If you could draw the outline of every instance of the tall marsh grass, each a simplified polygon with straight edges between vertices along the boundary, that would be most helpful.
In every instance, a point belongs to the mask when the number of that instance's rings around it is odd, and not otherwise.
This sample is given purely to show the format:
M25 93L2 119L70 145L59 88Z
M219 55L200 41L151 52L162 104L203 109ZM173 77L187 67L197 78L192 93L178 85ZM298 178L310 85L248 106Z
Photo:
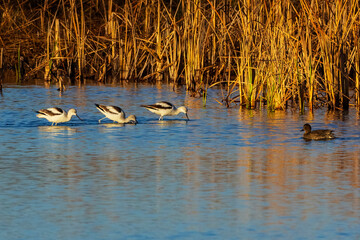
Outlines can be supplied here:
M360 52L359 48L360 8L359 2L354 0L323 1L319 0L274 0L153 0L122 1L106 0L65 0L40 2L29 0L10 1L4 0L0 8L0 41L2 69L14 68L18 81L36 77L58 84L64 90L66 84L83 84L89 81L117 84L121 81L156 81L161 83L184 84L192 96L203 98L205 105L209 88L222 88L224 93L219 102L227 106L239 105L251 109L264 105L271 111L295 107L302 111L324 106L330 109L346 110L352 103L360 108Z

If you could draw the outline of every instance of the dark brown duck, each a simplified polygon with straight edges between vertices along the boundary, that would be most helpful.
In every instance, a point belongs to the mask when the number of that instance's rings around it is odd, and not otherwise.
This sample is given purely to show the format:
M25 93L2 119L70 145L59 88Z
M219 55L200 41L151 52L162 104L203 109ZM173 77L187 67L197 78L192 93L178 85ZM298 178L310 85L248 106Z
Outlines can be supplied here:
M334 139L335 137L333 131L333 130L324 129L312 131L310 124L306 123L305 125L304 123L303 129L300 131L305 131L304 135L303 136L304 139L313 140L321 140Z

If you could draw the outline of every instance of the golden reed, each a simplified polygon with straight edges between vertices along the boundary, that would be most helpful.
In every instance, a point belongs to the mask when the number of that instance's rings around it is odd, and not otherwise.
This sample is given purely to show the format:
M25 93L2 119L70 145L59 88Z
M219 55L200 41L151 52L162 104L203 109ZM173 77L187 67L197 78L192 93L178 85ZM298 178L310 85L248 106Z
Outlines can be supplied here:
M319 0L280 1L248 0L147 0L131 1L95 0L70 0L46 1L41 5L25 0L5 1L1 10L0 35L2 70L9 66L14 66L18 80L24 81L28 78L41 77L45 82L54 81L64 88L65 84L83 84L90 81L118 83L122 80L133 81L153 81L176 84L185 84L188 90L193 96L202 97L205 105L207 89L215 87L222 88L224 93L220 103L227 106L238 105L253 109L264 105L271 111L292 106L302 111L306 108L311 111L315 108L325 106L331 109L346 110L352 104L360 107L360 57L359 45L360 7L358 1L350 0L323 1Z

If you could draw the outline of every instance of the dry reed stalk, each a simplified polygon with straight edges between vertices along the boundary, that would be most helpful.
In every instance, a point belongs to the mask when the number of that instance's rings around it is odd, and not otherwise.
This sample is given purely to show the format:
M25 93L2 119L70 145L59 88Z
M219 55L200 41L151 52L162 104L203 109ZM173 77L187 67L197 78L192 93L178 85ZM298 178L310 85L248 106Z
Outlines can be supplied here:
M174 30L173 30L171 35L172 35L171 41L169 45L169 51L167 55L167 64L168 64L172 63L173 65L169 67L170 80L171 79L176 84L179 78L179 72L182 54L181 48L182 50L181 41L180 42L179 39L176 29L176 25L174 25Z
M72 66L73 60L73 55L72 57L74 46L73 48L72 41L72 35L70 31L71 22L67 21L66 24L62 25L63 29L63 42L64 46L65 70L72 81L73 80L75 79L71 79L75 73L74 74Z
M355 56L354 62L355 70L355 102L358 108L360 108L360 38L358 34L354 33L353 32L354 42L354 50L353 52ZM360 25L360 23L358 20L355 27L355 29L358 29ZM360 3L358 3L357 6L358 10L360 7Z
M17 57L16 72L16 81L17 83L21 83L22 77L22 68L21 53L20 55L21 48L19 44Z
M50 71L51 69L50 47L51 43L50 44L51 38L50 40L51 35L51 31L50 22L48 25L48 30L46 36L46 50L45 61L44 78L45 82L50 81L51 77Z
M60 26L59 19L57 18L55 19L54 38L54 55L53 59L55 60L56 74L57 79L59 86L59 88L60 92L65 90L66 89L64 81L65 81L65 77L64 70L60 69L60 65L61 51L60 41L61 43L60 32Z
M57 60L54 62L56 62L56 66L60 65L59 64L59 60L58 59L61 57L61 53L60 48L61 50L60 41L60 26L59 19L56 19L55 21L54 38L54 56Z
M126 8L128 7L127 1L125 7L124 12L125 31L124 29L125 34L123 38L123 44L121 44L120 45L121 41L119 41L119 62L121 71L120 76L121 79L127 79L129 78L130 68L130 63L131 51L129 47L128 32L128 20L129 10L128 12Z
M81 13L80 28L78 24L78 28L80 31L80 40L78 37L78 52L79 70L79 75L81 81L83 77L83 70L86 63L85 52L85 40L86 42L85 29L86 29L85 24L84 11L83 4L83 0L80 0L80 9Z
M107 30L107 34L111 36L111 59L114 59L116 54L116 49L117 31L118 27L117 22L112 11L112 0L109 0L108 7L108 17Z
M0 49L0 69L3 69L3 63L4 53L4 49L2 46Z
M117 45L119 29L119 26L118 19L114 17L116 16L113 14L111 14L110 22L111 30L111 55L109 55L108 60L109 63L111 63L113 74L114 76L119 70L119 62ZM114 80L116 79L114 78L113 78Z
M347 109L349 106L349 82L346 73L345 63L348 61L349 52L345 46L348 39L349 34L352 30L358 15L359 11L357 7L357 1L349 1L326 2L324 8L318 9L321 15L319 19L318 15L319 13L314 14L314 7L309 6L306 1L301 1L302 7L308 14L311 20L319 42L321 58L323 62L322 65L324 69L324 83L326 92L329 100L328 105L330 109ZM326 18L330 19L325 27L324 23L320 20Z
M300 110L303 111L306 101L310 111L324 101L319 93L327 93L329 108L346 109L349 101L349 82L354 81L356 103L360 106L359 81L358 33L359 19L359 2L354 0L320 1L282 1L242 0L238 1L224 0L214 0L148 1L79 0L45 1L41 7L36 6L35 11L29 11L23 7L33 1L21 0L15 2L3 3L0 41L5 53L12 53L13 64L19 64L18 55L22 54L32 46L37 46L34 57L38 63L29 72L33 72L45 69L45 78L50 78L51 62L65 65L67 74L74 76L79 80L84 79L89 71L99 74L98 80L105 81L110 68L123 79L162 79L164 74L168 74L172 82L180 83L183 79L189 91L201 90L206 103L206 91L208 87L225 87L224 97L228 105L237 102L250 108L254 108L263 95L267 101L269 109L286 108L288 99L292 98L294 102L298 101ZM9 35L16 40L11 43ZM20 45L22 53L17 52ZM7 64L7 55L3 61ZM40 59L44 59L39 65Z
M105 16L106 26L105 31L106 29L106 35L109 35L111 38L110 44L111 43L110 49L112 51L106 56L105 60L102 64L101 72L98 81L105 81L107 75L108 69L108 65L111 66L112 74L114 77L119 71L119 63L117 43L119 41L118 37L119 31L119 24L118 19L115 12L113 12L113 2L112 0L108 0L108 4L107 6L108 8ZM112 79L113 83L115 83L117 78L113 77Z
M169 76L172 82L176 84L179 78L179 72L182 54L182 47L179 35L180 35L180 31L176 21L176 17L177 13L180 8L180 2L174 15L174 17L171 13L164 5L166 16L170 20L170 24L166 26L164 41L165 39L164 50L164 55L166 59L166 64L169 65L168 72L169 72Z
M286 95L288 80L286 74L287 70L285 64L286 60L285 45L285 37L282 33L285 31L283 26L284 24L281 10L281 3L273 3L268 14L265 28L266 42L264 42L263 58L267 59L267 61L263 61L259 64L259 68L262 73L265 83L264 93L267 104L267 108L271 111L279 109L285 109L285 105L284 100Z
M356 48L354 52L355 52L355 74L356 72L355 81L355 100L358 107L359 109L360 105L360 50L359 43L359 39L357 36L357 41Z
M186 0L184 12L184 35L183 39L184 43L184 58L185 80L187 89L193 92L197 91L196 87L196 83L199 83L203 81L203 75L198 73L203 67L204 53L203 49L204 35L204 22L201 18L201 0L190 1L192 0Z
M76 40L76 59L78 70L78 79L79 79L81 83L83 78L83 73L85 62L85 52L84 48L85 44L85 24L84 13L83 2L84 1L80 0L80 20L78 14L77 10L78 11L75 0L69 0L70 2L70 9L71 17L70 15L71 26L70 30L74 30L74 36Z
M145 0L144 5L145 3L145 13L144 26L144 30L145 36L148 36L150 34L151 30L151 10L152 6L151 5L155 2L152 0Z
M244 53L244 58L242 58L244 61L243 65L245 68L245 77L244 81L245 85L244 90L244 94L246 101L247 108L251 109L255 108L255 104L257 94L258 78L256 78L255 71L254 60L255 56L254 55L253 48L255 45L254 41L257 40L256 35L256 30L259 29L257 22L256 10L254 6L254 2L248 0L246 4L249 7L246 7L247 13L247 19L242 16L242 22L245 33L244 37L243 46L242 48Z
M161 1L159 0L157 2L157 15L156 34L156 70L157 74L156 75L156 79L157 81L161 81L163 79L163 75L161 72L163 66L162 60L163 56L162 51L162 42L161 24L161 17L162 13L161 8Z
M314 105L314 99L317 87L316 74L319 64L317 51L313 47L313 40L310 28L310 22L306 21L305 29L301 28L302 32L299 32L300 36L298 37L300 38L301 54L299 54L299 59L304 74L303 75L305 79L307 92L307 98L309 111L312 112ZM299 100L300 104L299 105L300 111L303 111L303 102L302 99L306 98L303 95L305 91L302 88L302 83L300 83L299 95Z
M239 8L242 8L245 14L239 13L236 18L236 25L239 29L240 33L238 37L238 42L240 51L239 52L240 57L235 59L236 63L236 70L237 76L236 76L239 93L239 101L240 105L245 104L247 108L251 109L255 108L258 94L258 88L259 86L258 79L256 72L256 67L254 64L255 58L260 54L256 54L257 48L254 41L258 40L257 33L260 27L258 19L259 9L255 8L255 2L247 0L242 2L242 6L240 0L238 3ZM261 50L257 52L261 54Z
M125 34L122 39L119 39L120 44L119 47L119 56L121 73L120 75L122 79L138 78L138 72L137 64L139 64L138 60L140 49L137 42L137 38L135 30L136 22L136 17L132 9L131 1L127 0L125 3L124 11L123 22L125 22Z

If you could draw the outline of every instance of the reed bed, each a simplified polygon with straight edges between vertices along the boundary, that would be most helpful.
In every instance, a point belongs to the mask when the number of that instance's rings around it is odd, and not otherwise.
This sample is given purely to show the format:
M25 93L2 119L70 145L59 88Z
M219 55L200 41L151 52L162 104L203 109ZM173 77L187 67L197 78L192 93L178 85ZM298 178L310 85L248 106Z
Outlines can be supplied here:
M266 106L270 111L283 110L289 107L312 111L316 108L325 106L333 110L346 110L352 104L360 108L360 48L359 33L360 27L359 2L354 0L315 1L303 0L170 0L138 0L134 1L96 0L66 0L37 2L32 0L2 0L0 25L1 73L11 70L18 84L32 78L42 78L46 84L53 82L58 84L60 90L65 90L68 84L85 84L90 81L116 84L122 81L155 81L163 83L184 84L193 97L202 97L205 105L209 88L222 88L223 96L218 102L228 107L237 105L251 109Z

